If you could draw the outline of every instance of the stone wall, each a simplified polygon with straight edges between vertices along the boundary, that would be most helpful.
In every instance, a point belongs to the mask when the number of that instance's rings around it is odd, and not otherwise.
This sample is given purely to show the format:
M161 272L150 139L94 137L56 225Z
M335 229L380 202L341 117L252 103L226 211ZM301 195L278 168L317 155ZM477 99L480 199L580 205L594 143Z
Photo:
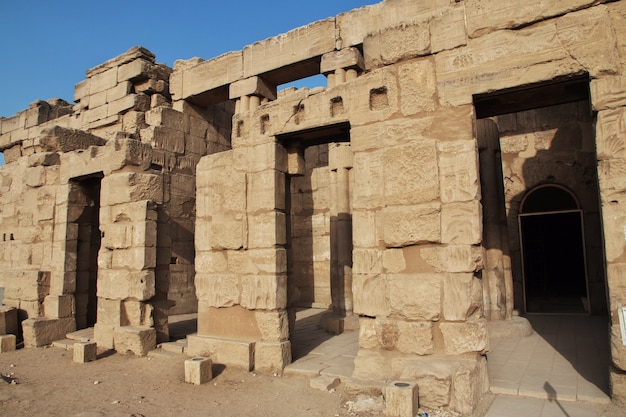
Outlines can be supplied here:
M68 184L97 176L101 179L99 226L104 234L98 257L98 343L143 354L156 338L167 339L167 311L194 311L193 291L198 300L198 334L189 338L189 353L211 355L216 361L264 371L279 371L291 361L288 305L330 304L344 321L356 317L360 324L359 350L351 385L370 388L392 378L418 381L421 405L471 412L488 386L484 354L489 350L486 320L507 320L520 305L520 265L515 227L516 203L533 187L551 180L578 194L591 240L587 241L591 297L598 301L607 290L611 322L613 398L626 398L626 349L620 341L616 307L626 303L624 272L624 105L626 49L626 3L589 0L543 1L386 0L381 3L347 12L208 60L177 61L173 71L154 62L154 55L139 47L87 72L87 79L76 86L73 109L61 101L33 103L32 108L0 122L0 146L8 163L2 170L2 234L11 272L0 276L9 290L8 300L34 316L61 319L61 296L72 293L72 257L82 240L71 220L72 207L86 207L80 198L70 202ZM482 98L494 98L496 108L511 106L501 93L539 91L539 102L477 121ZM591 93L572 101L545 93L548 86L573 80L588 82ZM276 90L280 85L319 73L327 77L327 88ZM510 223L493 215L499 199L508 204ZM67 129L52 135L52 149L41 128ZM64 142L77 129L91 134ZM20 276L34 284L23 294ZM497 143L483 143L485 128ZM601 205L590 203L597 187ZM15 174L27 179L26 185L17 184Z

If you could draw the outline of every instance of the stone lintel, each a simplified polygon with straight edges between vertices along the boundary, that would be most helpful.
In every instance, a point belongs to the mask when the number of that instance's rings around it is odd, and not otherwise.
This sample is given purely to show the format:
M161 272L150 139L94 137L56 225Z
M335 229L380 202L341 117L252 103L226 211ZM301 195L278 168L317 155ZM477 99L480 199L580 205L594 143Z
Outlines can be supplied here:
M276 86L274 86L266 82L263 78L257 76L253 76L245 79L236 81L229 86L229 98L234 99L246 96L250 96L252 95L262 97L271 100L276 100L277 94Z
M364 59L360 51L354 47L350 47L338 51L334 51L324 54L321 59L320 72L325 75L333 72L338 69L355 69L362 72L365 68Z

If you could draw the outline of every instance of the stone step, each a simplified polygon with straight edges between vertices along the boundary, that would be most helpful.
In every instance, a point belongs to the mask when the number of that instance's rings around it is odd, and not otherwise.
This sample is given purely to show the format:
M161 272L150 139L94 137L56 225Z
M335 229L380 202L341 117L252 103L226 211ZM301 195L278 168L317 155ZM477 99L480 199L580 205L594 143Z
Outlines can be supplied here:
M89 327L84 329L78 330L74 332L66 334L67 338L75 341L84 342L94 341L94 329L93 327Z
M186 352L187 348L187 343L186 339L182 339L175 341L171 342L167 342L161 343L159 347L164 351L173 353L182 354Z
M65 350L73 350L73 345L78 341L67 338L59 340L51 342L53 347L61 348Z

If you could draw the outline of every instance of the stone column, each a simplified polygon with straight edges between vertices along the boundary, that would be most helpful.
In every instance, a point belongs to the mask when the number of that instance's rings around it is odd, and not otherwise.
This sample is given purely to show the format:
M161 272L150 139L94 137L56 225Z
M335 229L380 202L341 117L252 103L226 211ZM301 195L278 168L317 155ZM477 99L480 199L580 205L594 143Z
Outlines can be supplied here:
M357 48L351 47L338 51L334 51L323 55L320 66L320 72L326 76L328 81L328 89L335 86L357 78L358 74L364 71L364 61L361 53Z
M276 87L268 83L260 77L255 76L237 81L229 85L229 98L236 100L235 112L240 113L249 111L253 111L261 105L271 100L275 100L277 96Z
M489 119L477 120L477 131L479 151L480 171L483 212L483 244L485 248L483 298L485 316L491 320L511 319L513 306L513 286L507 235L507 223L502 182L502 168L500 157L499 135L497 125Z
M331 202L331 290L334 312L343 315L348 315L352 313L353 309L352 280L352 222L350 198L350 171L352 167L352 152L349 144L329 144L329 163L332 173L332 192L335 197Z

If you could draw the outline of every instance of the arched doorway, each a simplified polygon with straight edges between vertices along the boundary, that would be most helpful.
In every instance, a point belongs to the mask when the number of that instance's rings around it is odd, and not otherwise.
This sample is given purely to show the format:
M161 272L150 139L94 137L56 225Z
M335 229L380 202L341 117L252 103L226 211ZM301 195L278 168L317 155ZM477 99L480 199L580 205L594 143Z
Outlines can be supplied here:
M519 221L524 281L524 291L525 311L533 313L557 313L588 314L590 310L587 285L585 252L582 211L575 196L566 188L554 185L543 185L532 190L523 198L520 209Z

